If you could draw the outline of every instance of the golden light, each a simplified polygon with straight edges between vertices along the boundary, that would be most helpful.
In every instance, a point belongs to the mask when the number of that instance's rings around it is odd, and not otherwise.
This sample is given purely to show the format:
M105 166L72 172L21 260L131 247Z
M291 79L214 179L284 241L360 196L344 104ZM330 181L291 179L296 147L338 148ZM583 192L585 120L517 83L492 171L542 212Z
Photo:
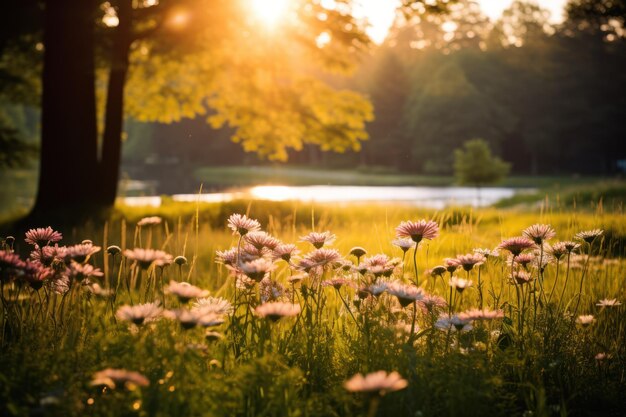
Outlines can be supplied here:
M445 21L441 26L442 30L445 32L450 33L456 31L456 30L458 27L458 26L455 22L451 21Z
M190 18L190 14L185 10L178 10L171 14L171 15L169 19L169 25L175 28L181 28L187 25L188 22Z
M255 198L263 200L278 201L297 200L297 195L290 187L284 186L275 186L271 185L269 186L259 186L253 187L250 191L251 195Z
M265 25L269 27L275 26L285 15L288 9L289 0L250 0L251 9L255 16Z

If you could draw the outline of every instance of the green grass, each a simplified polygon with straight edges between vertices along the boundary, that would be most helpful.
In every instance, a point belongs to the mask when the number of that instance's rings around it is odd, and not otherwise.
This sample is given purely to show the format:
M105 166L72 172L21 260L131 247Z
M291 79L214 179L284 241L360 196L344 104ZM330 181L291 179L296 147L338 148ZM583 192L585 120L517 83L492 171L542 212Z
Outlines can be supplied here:
M121 257L99 252L88 261L105 272L99 285L117 290L114 298L92 296L79 284L64 297L44 288L39 296L27 286L9 285L3 274L0 358L0 415L181 416L553 416L600 416L623 415L626 409L622 374L626 364L626 320L624 307L600 309L594 304L602 298L626 299L624 286L626 226L622 212L597 205L591 211L552 203L536 210L452 208L438 212L399 206L338 206L240 201L226 204L199 205L171 203L154 210L120 207L106 225L91 224L63 230L65 245L88 239L103 247L114 244L123 248L150 247L188 258L188 265L139 271ZM546 295L555 287L552 300L534 307L534 298L526 286L524 304L518 303L516 287L507 283L510 271L503 255L480 268L485 305L504 310L505 319L474 323L474 329L460 336L433 328L434 316L418 310L416 317L418 332L411 336L405 328L412 323L413 307L402 308L390 293L355 303L355 289L320 287L311 278L293 287L287 282L292 270L281 260L271 279L293 292L283 298L301 305L301 314L272 323L253 314L259 295L256 289L235 291L234 280L226 267L215 263L215 251L237 246L238 239L226 226L226 219L236 211L259 219L264 229L285 242L295 242L304 255L314 249L298 239L313 229L337 234L333 247L346 257L352 246L363 246L369 254L403 255L391 242L400 220L433 219L440 225L440 236L422 243L416 255L421 287L448 300L447 278L430 278L424 273L437 264L478 247L490 248L537 222L553 225L559 240L570 240L577 231L600 228L606 231L568 270L565 260L547 267L542 277ZM236 304L236 313L215 329L225 337L216 343L205 339L203 329L184 330L174 321L162 319L136 327L114 317L121 305L164 299L166 308L186 308L161 287L171 279L188 281ZM399 372L408 382L408 388L381 397L346 392L342 384L355 374L382 370ZM105 389L89 385L94 373L108 367L129 369L143 374L151 381L148 387ZM479 305L476 285L455 296L454 313ZM394 278L408 283L415 280L411 251L402 267L394 271ZM134 225L142 216L162 215L163 224L138 231ZM596 322L587 327L575 324L564 312L595 315ZM353 275L339 270L325 272L321 280ZM608 358L598 362L594 357L605 352ZM369 277L351 277L363 285ZM477 284L477 269L468 274ZM26 244L19 240L19 250L26 252ZM129 293L128 284L137 283ZM531 268L533 278L540 273Z
M626 199L626 181L616 179L612 180L597 181L590 183L559 184L539 190L532 193L521 193L509 198L500 201L493 206L500 208L535 205L542 202L546 204L549 204L572 208L580 207L585 208L606 207L612 210L623 210Z
M238 187L268 184L293 185L357 185L380 186L451 186L456 184L453 176L436 176L405 174L373 168L351 170L300 168L285 166L253 166L251 167L208 167L198 168L195 172L196 179L207 186L225 186ZM525 188L552 188L566 186L574 184L580 185L593 183L599 180L595 177L561 176L512 176L497 184L499 186Z

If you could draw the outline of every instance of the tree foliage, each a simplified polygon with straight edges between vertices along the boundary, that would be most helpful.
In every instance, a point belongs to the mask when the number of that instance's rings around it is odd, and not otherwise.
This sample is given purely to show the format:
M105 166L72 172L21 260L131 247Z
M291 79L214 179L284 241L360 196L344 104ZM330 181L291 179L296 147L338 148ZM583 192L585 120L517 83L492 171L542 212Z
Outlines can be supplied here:
M499 158L492 155L491 151L487 142L482 139L475 139L465 142L463 149L455 149L455 160L454 167L457 180L461 185L473 185L479 187L495 183L501 180L507 175L511 168L510 164L503 161Z

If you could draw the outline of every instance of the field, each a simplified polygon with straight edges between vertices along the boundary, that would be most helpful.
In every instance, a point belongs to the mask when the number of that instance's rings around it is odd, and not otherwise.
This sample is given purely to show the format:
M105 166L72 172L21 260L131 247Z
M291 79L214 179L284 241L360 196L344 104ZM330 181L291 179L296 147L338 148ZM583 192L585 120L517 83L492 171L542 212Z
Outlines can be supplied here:
M105 225L94 223L64 231L58 244L72 246L89 238L99 251L88 245L68 250L35 248L33 256L49 267L46 275L29 274L28 269L10 256L12 248L25 259L34 248L21 236L5 241L0 266L2 289L2 331L0 363L0 415L187 416L620 416L626 414L626 366L625 273L626 224L621 207L546 205L532 210L450 209L438 212L394 206L314 206L291 203L235 202L222 205L169 204L152 211L121 207ZM536 241L511 263L511 241L495 254L490 252L508 238L519 236L533 224L551 225L557 236L541 226L526 233ZM240 221L237 233L226 226L233 213L247 214L272 236L297 247L280 246L268 236L253 233L255 224ZM424 219L437 223L406 224L397 231L402 222ZM474 254L477 248L490 249L487 258ZM354 375L390 372L359 380ZM163 250L159 252L142 252L134 248ZM403 232L408 238L392 244ZM367 251L359 258L355 246Z

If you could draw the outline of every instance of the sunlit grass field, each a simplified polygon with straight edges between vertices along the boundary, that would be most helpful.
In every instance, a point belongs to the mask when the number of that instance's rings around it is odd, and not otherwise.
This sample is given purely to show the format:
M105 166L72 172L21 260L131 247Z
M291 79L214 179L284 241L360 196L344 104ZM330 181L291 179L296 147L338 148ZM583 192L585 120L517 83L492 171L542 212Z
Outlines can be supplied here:
M0 415L193 416L620 416L626 414L625 353L625 319L626 225L621 207L604 208L603 204L574 208L553 203L527 211L453 208L437 212L400 206L368 205L333 206L241 201L221 205L167 204L157 209L119 208L105 225L93 223L64 231L59 245L77 245L87 238L102 249L88 257L51 257L49 263L55 274L27 280L8 264L11 247L25 259L33 248L20 236L5 241L0 266L2 285L2 331L0 363ZM536 223L550 225L557 234L548 243L574 240L580 247L555 259L550 245L525 250L535 256L525 264L521 257L511 264L506 248L466 269L436 273L436 266L478 248L492 249ZM246 249L246 238L226 227L229 216L237 212L259 220L262 229L282 242L295 244L300 252L287 261L273 258L270 248ZM433 220L438 226L437 236L420 240L416 251L392 244L402 221ZM206 297L202 290L233 305L216 313L216 299L207 300L210 312L193 316L197 296ZM130 320L119 309L153 302L154 317ZM312 231L333 233L337 238L320 249L301 239ZM358 374L366 375L382 370L402 377L395 384L385 379L346 382ZM125 249L156 249L166 252L148 260ZM597 229L604 231L588 242L573 239L577 233ZM467 288L450 283L452 276L473 281ZM264 313L259 305L284 306L272 315ZM147 216L159 216L154 225L135 226ZM235 263L215 253L233 248ZM97 373L110 368L138 372L134 374ZM186 282L194 286L181 290L169 281ZM367 253L357 259L352 248L361 246ZM103 275L87 270L85 264L99 269ZM616 298L616 305L597 305Z

